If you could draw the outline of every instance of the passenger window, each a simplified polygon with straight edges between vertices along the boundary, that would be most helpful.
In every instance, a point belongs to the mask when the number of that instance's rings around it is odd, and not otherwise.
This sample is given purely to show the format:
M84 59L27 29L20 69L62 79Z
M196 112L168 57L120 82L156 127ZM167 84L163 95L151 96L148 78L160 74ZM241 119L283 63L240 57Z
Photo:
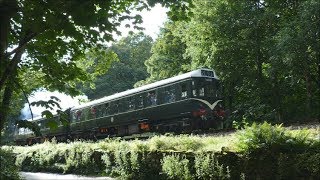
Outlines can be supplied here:
M143 95L139 95L138 99L137 100L137 104L139 108L143 108L144 104L143 99Z
M134 110L135 108L134 97L129 97L128 100L128 109L130 110Z
M77 110L76 112L75 110L75 118L76 116L75 120L77 121L81 121L80 120L82 117L82 111L81 110Z
M72 114L71 121L71 122L75 122L77 118L77 114L76 111L72 111L71 114Z
M97 108L93 106L93 107L90 108L90 119L95 119L97 116Z
M187 88L186 84L182 84L181 87L181 98L186 98L187 96Z
M167 87L165 90L164 97L165 103L170 103L175 101L176 100L175 93L175 89L174 89L171 87Z
M111 104L107 103L105 104L104 105L104 116L106 116L110 114L110 105Z
M119 107L118 102L114 102L113 105L113 109L112 107L113 111L113 115L114 114L119 112Z
M148 92L147 98L148 100L148 105L153 106L157 104L157 99L156 92L155 91L152 91Z
M96 116L97 117L102 117L103 115L103 105L99 105L98 107L97 105L96 111L97 109Z
M90 117L90 108L87 108L83 110L82 114L83 114L81 118L81 120L88 120Z

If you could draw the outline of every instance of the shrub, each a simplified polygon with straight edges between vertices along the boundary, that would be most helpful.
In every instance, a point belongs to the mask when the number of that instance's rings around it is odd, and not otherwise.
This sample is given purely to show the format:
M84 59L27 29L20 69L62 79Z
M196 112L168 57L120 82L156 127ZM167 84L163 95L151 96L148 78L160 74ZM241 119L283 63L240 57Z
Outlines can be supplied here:
M14 155L11 151L5 150L0 149L0 169L0 179L7 179L18 180L22 178L19 175L19 170L18 166L15 165L15 162Z
M205 179L203 180L210 179L222 179L220 180L226 179L230 179L230 174L229 167L224 167L222 164L221 166L213 153L205 153L207 154L202 153L201 154L197 154L195 157L195 161L194 163L196 174L197 179Z
M243 130L239 131L238 136L238 140L236 144L238 151L243 152L250 153L258 149L267 149L276 148L280 145L285 143L287 139L286 135L285 134L285 129L280 125L273 126L265 122L266 123L260 124L253 123L253 125L249 127L247 127Z
M189 160L185 157L186 156L182 157L178 155L169 155L164 157L161 163L162 165L162 170L169 179L186 179L190 180L195 178L194 177L191 173L190 170L190 165Z
M239 131L237 135L238 139L235 144L238 151L242 153L250 153L256 151L263 150L276 152L280 153L281 152L302 152L311 147L316 146L319 144L317 140L311 136L309 130L289 131L284 128L280 125L273 126L265 121L263 124L259 124L253 123L253 125L241 131Z

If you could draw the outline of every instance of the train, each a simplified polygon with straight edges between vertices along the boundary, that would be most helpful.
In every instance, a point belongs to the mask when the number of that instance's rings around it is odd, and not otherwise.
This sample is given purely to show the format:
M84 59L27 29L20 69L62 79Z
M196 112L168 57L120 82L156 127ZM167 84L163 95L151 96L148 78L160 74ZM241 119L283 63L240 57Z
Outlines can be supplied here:
M58 115L48 119L40 117L32 121L39 126L42 136L35 136L28 128L21 128L16 131L15 136L15 140L17 144L32 144L45 141L54 137L60 141L65 141L69 139L99 139L107 137L132 135L147 132L158 132L162 133L169 132L189 132L194 130L214 128L218 129L222 128L226 117L225 110L223 104L222 87L215 71L210 69L202 68L136 88L125 91L101 98L69 109L67 117L68 123L62 125ZM47 124L51 121L57 121L58 127L54 129L50 129Z

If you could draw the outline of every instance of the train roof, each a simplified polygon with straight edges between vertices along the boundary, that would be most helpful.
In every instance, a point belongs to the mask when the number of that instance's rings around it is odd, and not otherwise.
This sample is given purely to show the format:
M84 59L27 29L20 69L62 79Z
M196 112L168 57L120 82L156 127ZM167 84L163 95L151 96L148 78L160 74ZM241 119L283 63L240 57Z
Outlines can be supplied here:
M207 69L201 68L203 69L198 69L190 72L179 75L166 79L162 80L149 84L136 88L128 90L118 93L108 96L95 100L89 102L72 108L71 110L81 109L87 107L93 106L94 105L101 104L104 102L115 100L121 97L124 97L130 95L135 94L142 91L150 90L157 87L175 82L193 77L203 77L219 79L216 75L216 74L213 70Z

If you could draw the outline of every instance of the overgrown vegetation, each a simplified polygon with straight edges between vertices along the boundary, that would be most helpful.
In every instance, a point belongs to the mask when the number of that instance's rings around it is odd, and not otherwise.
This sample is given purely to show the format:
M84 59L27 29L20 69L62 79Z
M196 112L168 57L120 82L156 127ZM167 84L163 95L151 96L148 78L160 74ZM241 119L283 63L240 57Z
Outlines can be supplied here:
M0 179L2 180L6 179L15 180L21 179L19 175L19 167L16 165L15 164L14 154L9 150L6 150L0 149Z
M81 141L66 143L47 142L27 147L13 146L8 146L1 148L7 150L12 149L16 155L16 164L22 171L39 171L96 175L104 175L116 177L123 179L234 179L244 178L253 179L266 179L275 178L285 179L298 177L311 178L319 177L320 173L320 129L288 130L279 125L273 126L267 123L251 125L233 134L215 137L209 136L183 135L176 136L172 135L156 136L144 141L140 140L125 141L118 139L107 139L95 143Z

